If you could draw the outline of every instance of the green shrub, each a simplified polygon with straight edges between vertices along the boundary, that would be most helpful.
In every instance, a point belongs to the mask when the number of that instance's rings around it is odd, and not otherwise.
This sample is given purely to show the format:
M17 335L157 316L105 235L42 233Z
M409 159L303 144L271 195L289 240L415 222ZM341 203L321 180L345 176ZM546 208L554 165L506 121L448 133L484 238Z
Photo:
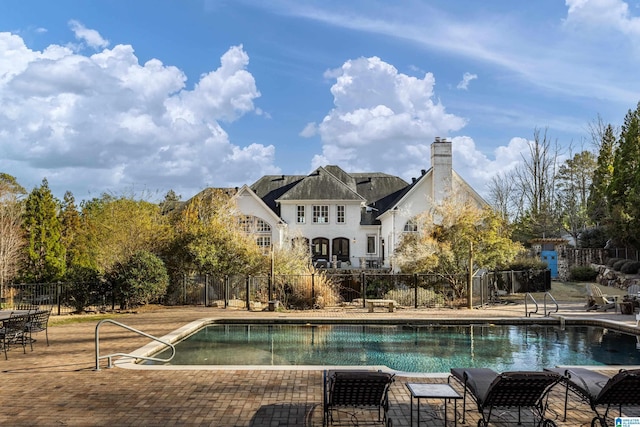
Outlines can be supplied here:
M570 272L570 276L572 281L585 282L590 282L594 281L597 276L598 272L594 269L586 266L578 267L571 268Z
M626 274L637 274L640 268L640 262L638 261L634 261L630 260L625 263L624 263L620 269L620 272Z
M615 271L621 271L622 266L629 261L625 259L620 259L613 264L612 267Z
M143 305L154 300L159 299L165 295L168 284L168 276L164 262L156 255L147 251L142 250L132 255L126 263L116 265L110 276L110 280L114 286L114 290L120 299L120 305L122 309Z
M612 268L616 262L623 260L622 258L613 257L613 258L608 259L606 263L607 267L611 267Z

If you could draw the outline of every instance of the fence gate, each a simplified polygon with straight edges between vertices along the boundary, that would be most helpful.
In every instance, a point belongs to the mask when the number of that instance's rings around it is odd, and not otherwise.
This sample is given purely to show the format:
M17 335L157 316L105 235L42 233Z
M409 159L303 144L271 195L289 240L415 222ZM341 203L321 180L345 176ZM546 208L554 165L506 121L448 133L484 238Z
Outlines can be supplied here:
M557 251L541 251L541 260L547 263L548 268L551 272L551 278L558 278L558 272Z

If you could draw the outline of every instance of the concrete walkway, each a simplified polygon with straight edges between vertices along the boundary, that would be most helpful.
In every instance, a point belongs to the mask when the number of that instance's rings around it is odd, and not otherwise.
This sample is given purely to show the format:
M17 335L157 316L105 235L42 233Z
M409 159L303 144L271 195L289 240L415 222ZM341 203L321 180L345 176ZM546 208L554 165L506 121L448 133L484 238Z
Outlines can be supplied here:
M236 370L220 371L170 370L156 371L116 368L95 370L94 338L97 321L60 323L60 318L52 317L49 335L51 345L47 347L42 333L38 335L33 352L12 348L6 361L0 354L0 426L155 426L178 425L227 426L322 426L322 370ZM115 316L116 320L155 336L160 337L188 323L201 318L216 317L247 319L262 318L303 317L310 320L319 318L414 319L436 319L458 318L475 319L524 318L524 305L512 304L469 310L399 310L392 314L379 309L374 314L362 309L331 309L309 312L261 312L199 307L160 308ZM101 328L100 353L130 352L147 344L149 340L111 325L106 325ZM405 386L406 381L447 382L445 377L423 378L402 378L398 377L390 392L391 415L394 426L409 426L409 395ZM572 400L568 421L562 422L562 392L553 390L550 414L560 426L589 426L593 415L588 406ZM612 313L586 312L580 304L562 304L559 314L566 317L595 319L635 329L635 316ZM478 414L474 407L468 405L467 425L477 426ZM425 425L442 425L441 421L431 420ZM635 409L628 414L639 416ZM367 415L359 415L358 420L362 421ZM439 402L431 402L437 410Z

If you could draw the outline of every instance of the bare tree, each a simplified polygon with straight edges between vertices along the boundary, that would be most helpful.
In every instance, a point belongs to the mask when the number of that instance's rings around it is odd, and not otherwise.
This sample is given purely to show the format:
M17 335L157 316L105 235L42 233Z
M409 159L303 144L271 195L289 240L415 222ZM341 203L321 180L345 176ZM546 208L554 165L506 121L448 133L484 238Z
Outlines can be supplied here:
M22 213L22 205L19 198L25 193L24 189L17 183L14 177L6 174L0 173L0 297L6 297L6 286L15 276L20 265L23 247L25 243L21 227Z
M546 129L542 134L539 129L534 129L534 140L529 142L529 156L523 155L523 162L515 172L515 180L516 190L521 196L523 204L523 211L520 218L526 226L526 232L533 237L538 236L546 237L558 234L559 228L559 222L557 212L558 203L556 193L556 184L555 180L559 153L557 142L553 142L548 138Z
M513 177L513 172L507 172L509 173L500 174L493 176L488 186L489 196L489 200L495 211L499 213L502 218L507 221L510 221L518 215L518 206Z

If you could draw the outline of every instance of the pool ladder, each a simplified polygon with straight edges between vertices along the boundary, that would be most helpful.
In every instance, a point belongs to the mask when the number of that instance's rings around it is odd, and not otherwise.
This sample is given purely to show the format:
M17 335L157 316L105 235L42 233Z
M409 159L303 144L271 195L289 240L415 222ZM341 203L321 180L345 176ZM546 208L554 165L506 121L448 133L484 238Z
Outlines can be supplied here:
M551 313L558 312L559 306L557 302L553 296L549 292L545 292L543 300L544 316L549 317ZM525 311L526 317L530 317L533 314L537 314L539 306L532 294L527 292L525 295ZM555 306L555 310L551 310L547 311L547 299L548 297ZM534 306L535 306L535 310L529 311L528 307L528 303L529 299Z
M100 371L100 360L106 358L108 362L107 368L113 368L112 357L128 357L138 359L160 362L165 363L170 361L175 355L175 347L171 343L167 342L134 328L111 319L103 319L96 325L95 334L95 370ZM157 358L149 356L145 356L122 353L114 353L101 356L99 350L99 332L100 328L103 323L109 323L114 324L130 331L151 339L171 348L172 352L171 356L166 359Z

